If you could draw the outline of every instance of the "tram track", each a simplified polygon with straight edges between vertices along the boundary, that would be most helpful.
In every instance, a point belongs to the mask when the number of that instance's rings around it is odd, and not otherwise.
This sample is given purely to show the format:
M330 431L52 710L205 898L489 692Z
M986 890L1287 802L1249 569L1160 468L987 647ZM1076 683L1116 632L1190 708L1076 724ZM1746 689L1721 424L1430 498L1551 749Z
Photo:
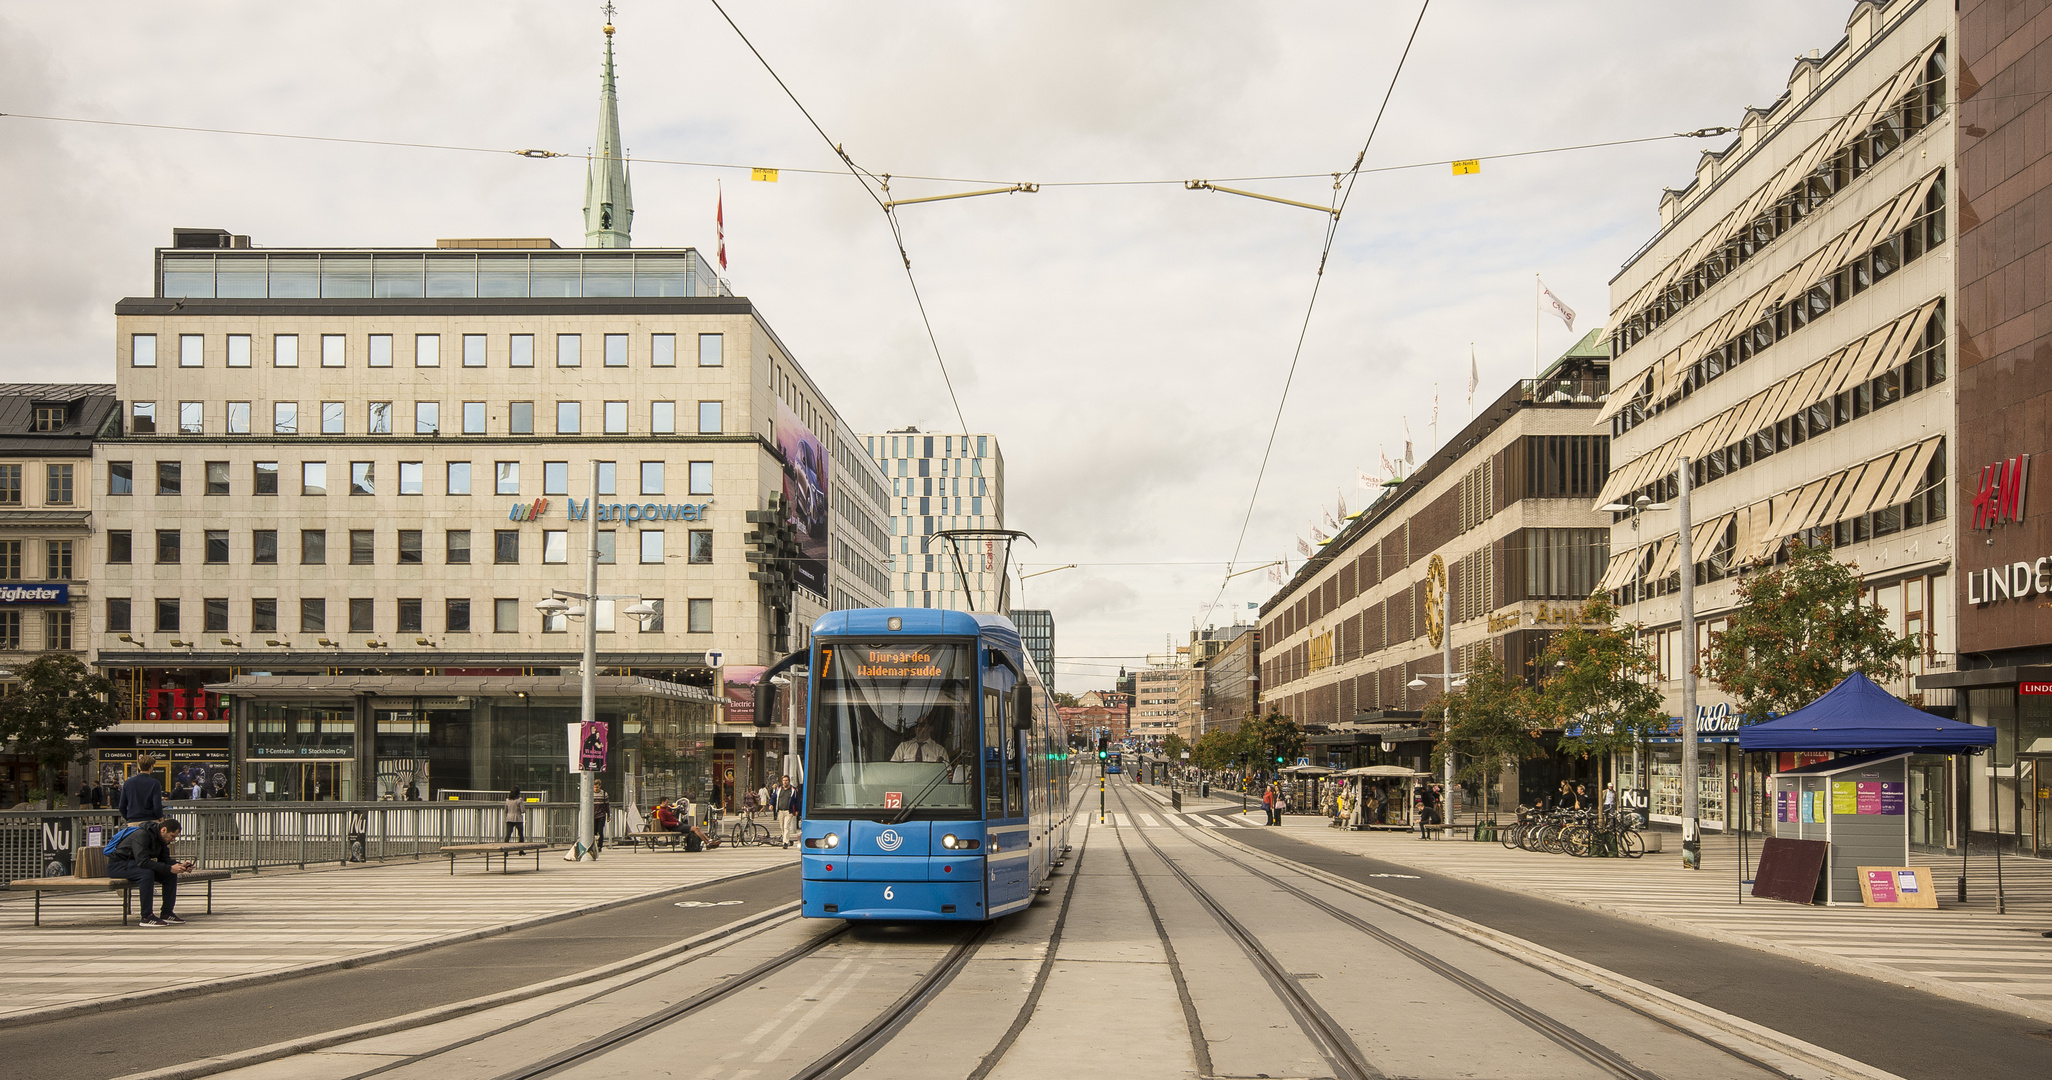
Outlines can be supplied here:
M1225 861L1252 877L1275 888L1382 945L1457 986L1617 1080L1659 1080L1659 1074L1642 1067L1583 1032L1407 940L1232 854L1245 850L1197 827L1177 831L1202 835ZM1288 970L1212 895L1140 828L1138 837L1239 943L1309 1036L1331 1059L1336 1068L1352 1069L1355 1076L1379 1076L1341 1029L1315 1003ZM1699 1042L1766 1074L1794 1079L1787 1071L1632 1004L1606 995L1606 999L1672 1032ZM1403 907L1385 903L1370 891L1313 878L1350 896L1431 926ZM1511 955L1512 959L1585 991L1589 989L1525 958ZM1122 810L1130 815L1129 792L1118 794ZM1289 867L1289 861L1261 852L1262 859ZM1354 1057L1334 1057L1335 1048L1353 1048Z

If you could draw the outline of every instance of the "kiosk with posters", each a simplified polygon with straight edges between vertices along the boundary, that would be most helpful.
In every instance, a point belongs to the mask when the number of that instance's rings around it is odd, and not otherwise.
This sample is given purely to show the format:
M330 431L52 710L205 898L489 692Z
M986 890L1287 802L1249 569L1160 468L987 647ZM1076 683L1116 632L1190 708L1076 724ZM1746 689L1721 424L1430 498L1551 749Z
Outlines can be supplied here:
M1995 742L1994 730L1960 723L1910 707L1856 671L1810 704L1780 718L1740 729L1741 748L1746 752L1835 752L1848 755L1778 771L1773 778L1774 839L1825 843L1826 849L1817 898L1828 904L1865 903L1860 868L1900 867L1909 860L1908 759L1915 753L1976 753ZM1779 853L1806 845L1770 845L1763 851L1756 882L1776 878Z

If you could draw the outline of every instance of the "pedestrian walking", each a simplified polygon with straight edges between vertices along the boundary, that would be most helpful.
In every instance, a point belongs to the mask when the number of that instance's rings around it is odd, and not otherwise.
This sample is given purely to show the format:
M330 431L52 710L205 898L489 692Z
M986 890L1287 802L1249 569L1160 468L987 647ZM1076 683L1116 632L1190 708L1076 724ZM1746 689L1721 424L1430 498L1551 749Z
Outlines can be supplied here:
M782 845L787 848L791 846L798 829L799 793L787 774L772 794L770 804L777 814Z
M1614 782L1607 783L1602 794L1602 817L1605 822L1609 821L1615 818L1617 797Z
M403 801L421 801L421 795L417 783L413 781L409 781L404 790L403 795Z
M520 835L521 842L525 843L524 820L524 803L521 790L517 788L511 788L505 801L505 807L503 843L511 843L516 832Z
M139 886L142 907L139 926L158 927L185 923L175 912L178 876L194 868L191 861L171 862L171 848L183 829L175 818L159 822L142 822L107 853L109 878L126 878ZM161 909L154 906L155 894L160 888L163 896Z
M602 852L610 819L611 809L610 800L602 785L595 784L593 796L594 823L593 827L594 843L594 854Z
M153 756L143 755L138 758L135 772L121 785L117 806L125 822L132 823L157 820L164 817L164 787L154 772L156 761Z
M1579 783L1575 785L1573 801L1574 809L1581 811L1589 808L1589 797L1585 785Z
M1270 784L1265 788L1262 800L1266 815L1266 826L1280 826L1280 797L1275 784Z

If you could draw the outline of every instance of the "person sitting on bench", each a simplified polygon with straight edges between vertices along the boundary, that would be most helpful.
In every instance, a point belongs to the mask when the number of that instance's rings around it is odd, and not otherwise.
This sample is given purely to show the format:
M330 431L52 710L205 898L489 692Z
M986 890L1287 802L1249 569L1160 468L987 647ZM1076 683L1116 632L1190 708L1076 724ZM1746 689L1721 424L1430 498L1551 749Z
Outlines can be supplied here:
M139 927L159 927L185 923L174 913L178 876L194 868L192 861L170 862L170 849L179 837L182 827L176 819L166 819L160 822L144 822L107 852L109 878L125 878L139 885L142 906ZM160 913L153 905L155 890L162 888L163 898Z
M649 818L652 831L663 832L676 831L679 823L678 816L670 798L664 797L651 809Z

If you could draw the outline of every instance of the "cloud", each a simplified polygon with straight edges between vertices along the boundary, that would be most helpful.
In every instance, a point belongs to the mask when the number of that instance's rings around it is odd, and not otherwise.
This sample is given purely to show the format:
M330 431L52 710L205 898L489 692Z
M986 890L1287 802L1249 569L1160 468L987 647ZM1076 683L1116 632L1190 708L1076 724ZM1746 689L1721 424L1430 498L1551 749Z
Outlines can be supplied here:
M1008 464L1009 525L1034 534L1033 562L1087 566L1032 583L1057 608L1063 653L1144 653L1222 594L1224 620L1271 589L1261 572L1222 586L1315 282L1320 294L1238 564L1284 557L1310 517L1365 466L1399 449L1405 416L1423 454L1435 380L1445 438L1465 419L1466 358L1472 341L1488 400L1576 336L1532 319L1535 272L1592 325L1603 322L1616 267L1656 229L1659 190L1688 180L1703 142L1686 140L1485 161L1479 175L1455 178L1444 165L1362 175L1320 279L1323 214L1181 186L1184 179L1317 174L1237 185L1323 205L1366 138L1417 8L1408 5L1171 3L731 2L727 8L836 141L904 194L962 189L913 175L1043 183L1041 191L903 207L906 247L968 425L998 434ZM31 113L579 154L593 139L600 39L590 5L521 0L421 3L363 0L352 5L116 5L82 49L72 9L12 7L0 20L0 109ZM112 378L111 305L148 289L151 250L180 225L228 227L266 245L420 245L446 235L581 235L581 161L67 125L0 117L9 226L0 232L0 361L11 379ZM882 215L849 177L786 171L778 184L653 159L839 170L834 154L709 5L626 3L617 36L625 139L635 156L636 244L711 246L715 190L724 191L731 275L857 429L952 428L956 416ZM1727 122L1782 93L1792 56L1837 41L1850 5L1741 0L1716 6L1471 0L1433 5L1365 163L1369 169L1674 132ZM1059 185L1100 179L1166 181L1110 188Z

